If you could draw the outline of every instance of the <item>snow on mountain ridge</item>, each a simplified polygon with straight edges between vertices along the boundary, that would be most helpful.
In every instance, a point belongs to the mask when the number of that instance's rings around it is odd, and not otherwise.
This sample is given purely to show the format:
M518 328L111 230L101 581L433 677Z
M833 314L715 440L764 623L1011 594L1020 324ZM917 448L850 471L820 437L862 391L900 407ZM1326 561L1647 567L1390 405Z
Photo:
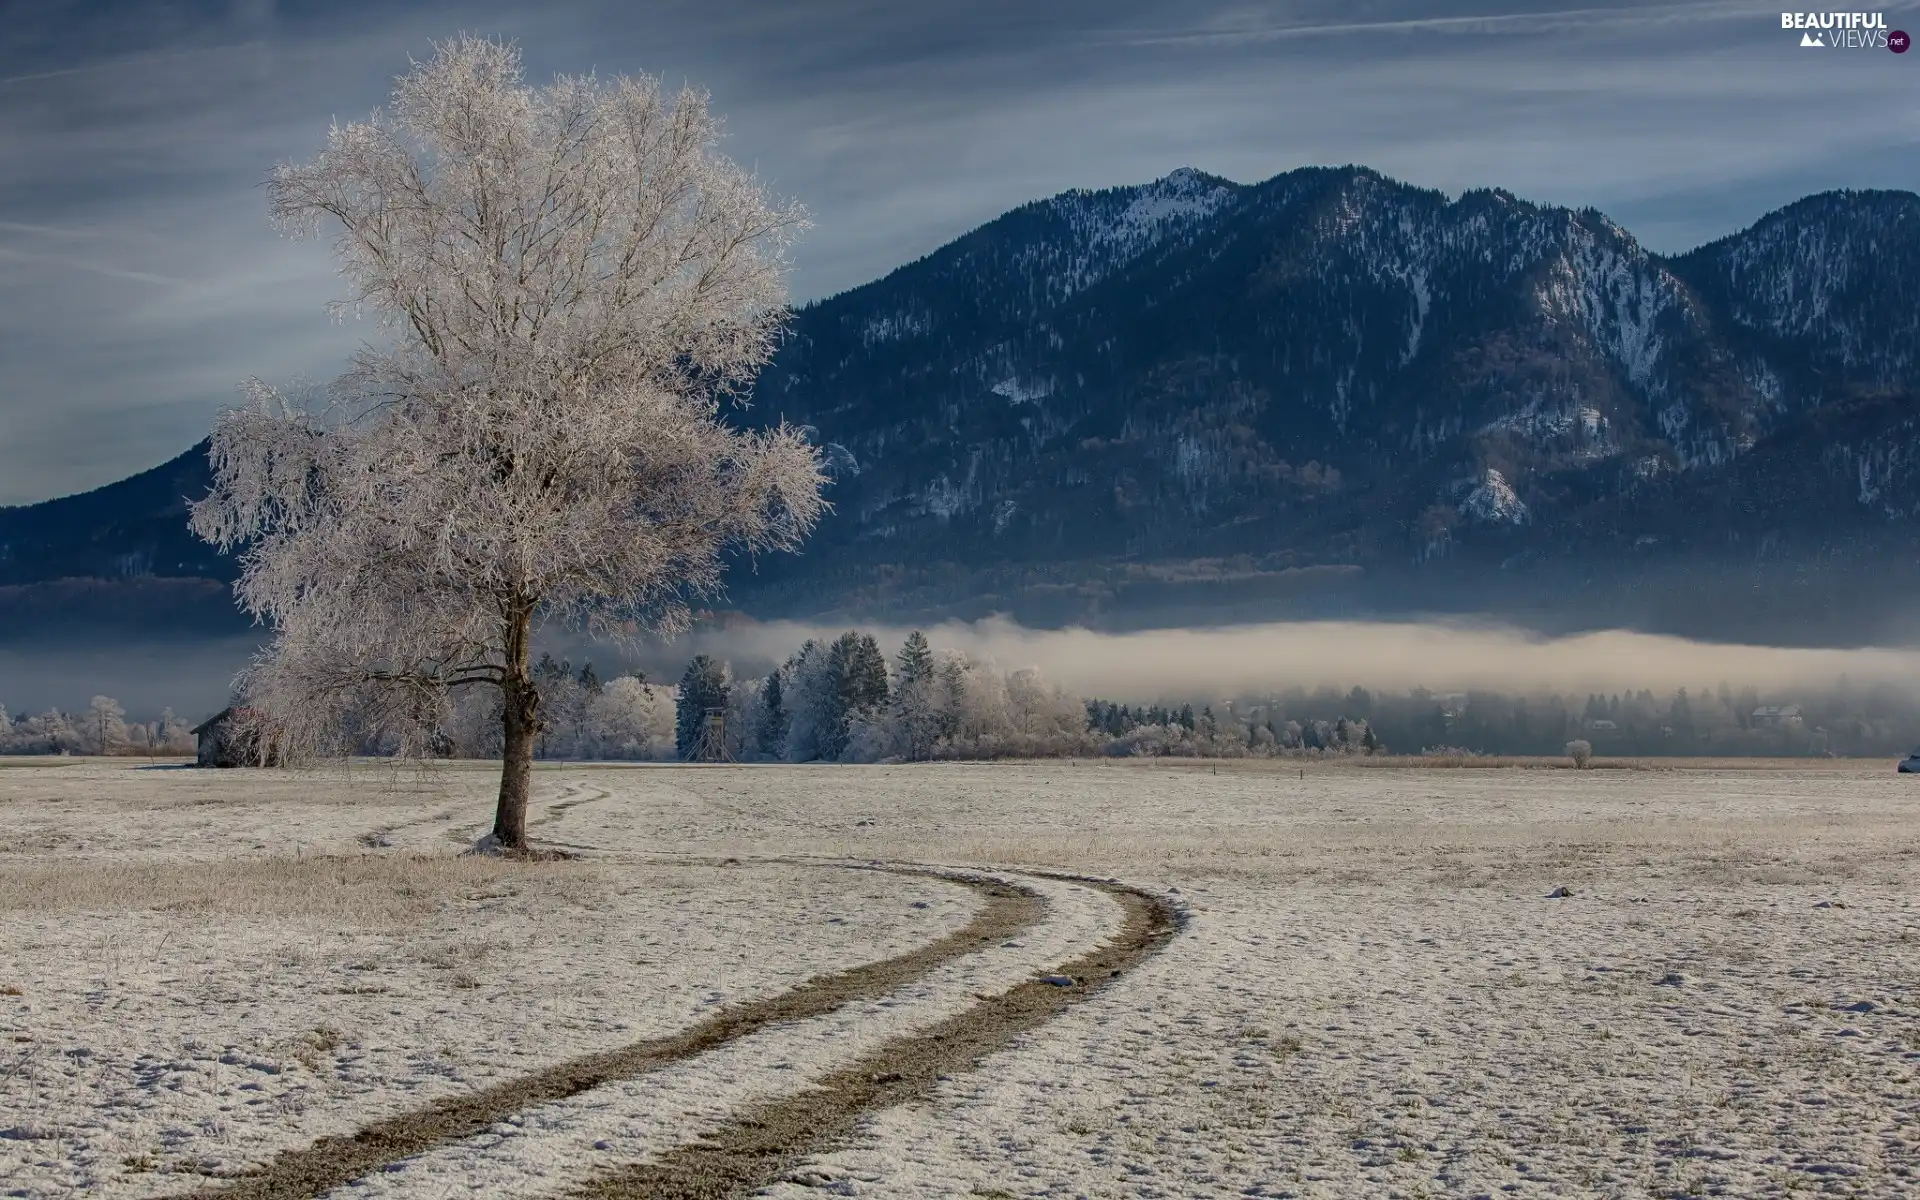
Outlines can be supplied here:
M1048 211L1068 228L1069 246L1039 246L1018 257L1044 282L1056 302L1086 289L1146 253L1173 234L1193 229L1217 214L1241 190L1239 186L1206 175L1192 168L1180 168L1162 179L1143 185L1099 191L1072 190L1043 203Z
M1458 507L1461 515L1487 524L1526 525L1530 519L1530 512L1502 472L1488 466Z
M1920 197L1901 192L1845 191L1818 194L1770 214L1741 234L1702 247L1681 260L1696 269L1704 268L1711 285L1723 289L1733 318L1746 326L1791 340L1818 343L1817 355L1831 363L1873 371L1885 386L1914 370L1920 333L1920 270L1913 247L1920 220Z

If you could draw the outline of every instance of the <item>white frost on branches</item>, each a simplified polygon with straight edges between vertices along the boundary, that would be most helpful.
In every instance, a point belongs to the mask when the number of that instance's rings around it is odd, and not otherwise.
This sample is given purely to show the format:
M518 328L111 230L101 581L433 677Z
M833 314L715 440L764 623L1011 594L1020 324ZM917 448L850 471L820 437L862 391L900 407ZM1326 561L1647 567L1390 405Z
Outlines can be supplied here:
M721 413L769 356L782 318L787 245L803 218L716 151L721 125L699 92L665 93L654 78L563 77L538 89L522 83L517 50L488 40L458 39L398 80L390 109L333 129L317 159L275 169L268 188L275 221L295 236L328 231L352 295L343 308L376 316L393 340L361 349L340 381L313 394L289 395L253 382L246 405L223 414L212 437L215 492L193 509L195 531L241 556L240 601L277 634L245 680L250 703L270 714L290 749L339 753L373 742L400 753L428 753L450 716L449 689L475 683L500 688L509 748L540 702L526 663L532 629L549 620L621 639L684 625L688 600L717 590L723 548L792 549L823 511L816 453L794 430L739 431Z

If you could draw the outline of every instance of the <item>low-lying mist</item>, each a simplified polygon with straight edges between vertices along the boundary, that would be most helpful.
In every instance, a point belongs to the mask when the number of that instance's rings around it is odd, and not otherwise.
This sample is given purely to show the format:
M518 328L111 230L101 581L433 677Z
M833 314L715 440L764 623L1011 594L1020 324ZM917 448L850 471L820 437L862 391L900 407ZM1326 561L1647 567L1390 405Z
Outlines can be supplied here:
M1771 689L1832 683L1843 674L1856 684L1889 683L1908 687L1920 682L1920 649L1809 649L1713 643L1617 630L1551 639L1510 627L1441 623L1303 622L1110 633L1082 629L1038 630L1001 620L935 625L924 630L935 647L950 647L1009 669L1036 666L1046 677L1077 692L1120 699L1205 698L1294 686L1357 685L1390 692L1419 686L1438 691L1483 689L1517 692L1550 689L1575 692L1692 687L1722 683ZM809 638L832 638L847 626L778 621L702 630L639 656L640 665L669 683L690 655L703 652L732 661L737 676L758 675L784 659ZM861 625L890 649L906 637L907 627Z
M1406 689L1588 692L1729 685L1771 690L1830 685L1843 675L1856 685L1889 684L1920 690L1920 650L1901 648L1811 649L1713 643L1620 631L1551 638L1504 626L1439 623L1298 622L1109 633L1073 628L1046 631L996 619L925 627L933 646L956 649L1008 670L1036 666L1049 679L1081 694L1126 701L1201 700L1294 687L1359 686L1392 692ZM54 707L80 711L94 694L113 695L137 715L170 705L183 715L204 716L224 705L232 676L247 663L255 644L251 637L165 643L22 645L0 647L0 703L15 714ZM732 662L736 678L763 675L812 638L831 639L850 625L742 621L631 650L556 634L544 640L555 656L596 663L602 675L637 668L659 683L675 682L691 656L704 652ZM891 656L909 627L863 623Z

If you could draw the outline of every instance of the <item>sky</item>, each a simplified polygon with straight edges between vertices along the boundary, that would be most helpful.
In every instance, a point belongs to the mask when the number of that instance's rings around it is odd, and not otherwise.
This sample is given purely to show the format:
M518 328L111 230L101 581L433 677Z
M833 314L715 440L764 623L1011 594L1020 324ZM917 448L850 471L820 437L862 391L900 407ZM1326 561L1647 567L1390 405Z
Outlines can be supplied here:
M462 32L516 39L533 81L561 72L648 73L705 87L728 122L727 152L813 215L790 282L796 301L817 298L871 280L1016 205L1067 189L1145 182L1187 165L1250 183L1299 166L1357 163L1446 192L1496 185L1538 202L1601 208L1656 251L1677 252L1735 230L1802 194L1839 187L1920 188L1920 53L1802 49L1774 6L1727 2L1591 5L1394 0L1253 4L1216 0L545 0L527 3L0 1L0 504L24 503L94 487L170 458L198 439L247 377L282 382L333 375L371 327L330 322L324 305L341 293L323 242L286 242L268 227L262 181L273 163L312 156L332 119L363 118L434 39ZM1890 28L1920 30L1920 0L1881 9Z

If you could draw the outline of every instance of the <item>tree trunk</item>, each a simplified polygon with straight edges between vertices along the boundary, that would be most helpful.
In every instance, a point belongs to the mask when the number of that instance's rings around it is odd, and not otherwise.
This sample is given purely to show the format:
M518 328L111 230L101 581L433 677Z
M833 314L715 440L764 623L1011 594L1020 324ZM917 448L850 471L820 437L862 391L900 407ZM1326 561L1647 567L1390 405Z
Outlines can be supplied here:
M526 822L534 748L539 731L538 708L539 694L528 668L531 617L530 607L518 607L509 619L503 683L503 764L493 836L503 848L520 852L527 849Z

